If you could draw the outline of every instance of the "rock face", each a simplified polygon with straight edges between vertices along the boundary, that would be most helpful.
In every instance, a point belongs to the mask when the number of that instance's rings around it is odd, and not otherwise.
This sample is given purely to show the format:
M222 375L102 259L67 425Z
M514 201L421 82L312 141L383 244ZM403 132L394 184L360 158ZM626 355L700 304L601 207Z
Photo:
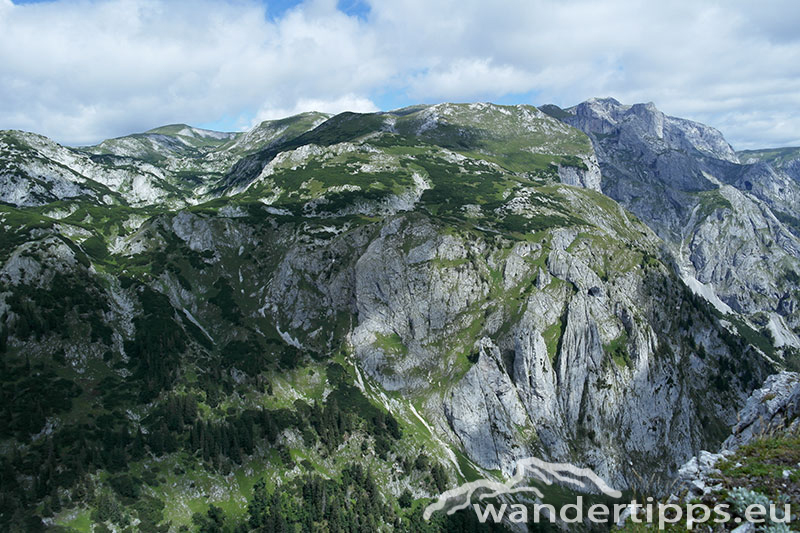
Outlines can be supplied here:
M709 156L719 160L735 163L739 162L738 157L719 131L705 125L683 119L667 116L660 112L652 102L632 105L623 105L612 98L601 99L594 98L566 111L575 116L574 120L582 125L580 129L608 135L620 133L620 143L642 155L655 149L681 151ZM574 119L567 118L568 123Z
M280 300L263 305L276 311L274 321L295 329L297 339L322 351L313 330L325 319L323 312L338 302L357 309L357 323L350 336L351 347L365 373L383 387L409 398L424 399L426 418L480 467L510 474L517 459L533 455L587 465L618 486L633 486L642 472L672 476L680 463L710 442L719 442L723 435L714 429L733 425L735 408L755 381L764 377L765 368L754 350L738 360L737 349L727 344L727 331L654 256L657 240L633 219L611 223L613 214L597 208L582 213L597 225L591 237L566 228L549 231L543 240L532 244L444 230L438 221L418 213L400 214L386 221L367 243L363 232L338 236L336 248L318 252L295 244L285 257L291 263L270 283ZM316 256L343 262L331 285L322 282ZM691 341L674 334L686 322L692 322ZM318 279L314 292L303 288L302 279ZM736 372L723 371L718 362L725 360ZM590 193L573 191L576 202ZM665 315L663 308L680 310Z
M559 166L558 171L560 182L570 185L578 186L599 191L601 191L601 172L596 158L593 154L590 156L582 158L580 166Z
M457 435L469 457L484 467L502 468L506 474L510 468L504 466L504 461L510 461L527 456L528 452L516 437L516 428L525 426L528 421L528 416L509 372L504 363L499 348L486 338L479 342L478 361L466 374L450 394L444 406L444 413L448 423Z
M721 474L720 470L715 467L719 461L732 454L730 450L723 449L720 453L712 453L702 450L699 454L688 461L679 468L676 485L687 492L686 500L697 498L701 498L713 490L722 486L715 483L713 480Z
M717 130L701 124L664 115L652 104L623 105L612 98L591 100L565 110L550 107L544 109L565 122L585 132L592 140L602 172L602 190L632 211L653 229L669 246L686 283L724 312L734 311L748 316L758 328L769 329L778 346L800 347L800 315L797 310L800 303L797 282L800 277L800 242L796 214L800 208L800 184L791 174L795 160L785 154L780 158L760 152L743 153L743 163Z
M783 372L771 376L767 379L762 388L755 390L739 413L737 423L732 429L731 436L727 438L723 444L723 449L734 450L763 435L785 428L800 415L800 374L793 372Z

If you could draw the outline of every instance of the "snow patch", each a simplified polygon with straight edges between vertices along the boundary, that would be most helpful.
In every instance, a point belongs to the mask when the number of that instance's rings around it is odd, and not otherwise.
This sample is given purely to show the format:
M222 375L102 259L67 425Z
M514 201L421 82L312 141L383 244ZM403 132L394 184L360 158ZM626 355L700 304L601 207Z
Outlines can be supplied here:
M279 326L276 322L275 328L279 335L286 343L299 349L303 349L302 345L297 339L292 337L288 332L281 331Z

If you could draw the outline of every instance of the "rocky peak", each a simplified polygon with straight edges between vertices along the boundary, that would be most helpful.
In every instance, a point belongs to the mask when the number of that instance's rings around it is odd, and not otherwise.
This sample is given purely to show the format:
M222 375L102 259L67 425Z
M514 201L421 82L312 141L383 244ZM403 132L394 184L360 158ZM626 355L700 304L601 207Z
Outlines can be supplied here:
M722 160L738 164L738 157L719 131L713 128L693 121L667 116L657 108L653 102L624 105L611 97L601 99L591 99L566 110L575 118L565 117L566 122L588 133L605 135L621 129L628 142L643 139L658 143L662 149L693 151Z

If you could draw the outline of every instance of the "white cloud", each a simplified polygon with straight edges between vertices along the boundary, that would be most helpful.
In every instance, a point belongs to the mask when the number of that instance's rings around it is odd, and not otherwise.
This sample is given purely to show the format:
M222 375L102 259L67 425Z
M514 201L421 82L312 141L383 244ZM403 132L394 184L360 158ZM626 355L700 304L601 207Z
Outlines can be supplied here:
M307 0L276 18L269 6L254 0L211 1L165 0L68 0L21 6L0 0L0 126L33 130L67 142L88 142L172 122L209 123L225 119L247 125L258 119L309 110L372 110L383 101L403 104L438 101L491 100L535 93L535 103L573 104L593 96L613 96L624 102L653 101L668 114L701 120L720 128L736 147L799 143L800 129L800 36L795 29L800 21L800 5L793 0L775 0L764 6L741 0L721 2L678 1L657 3L634 0L504 0L490 3L483 0L369 0L370 13L364 18L349 17L336 9L337 0Z
M370 56L374 36L360 30L360 21L346 16L324 2L316 2L291 11L275 23L267 19L263 5L251 2L131 0L79 1L7 7L0 21L0 126L37 131L67 142L82 143L174 122L208 123L226 116L253 115L264 106L294 110L299 102L355 102L361 110L369 107L351 94L365 93L387 75L382 59Z
M313 99L300 99L292 107L272 107L268 105L261 108L256 115L255 119L248 126L252 127L263 121L282 118L308 111L317 111L332 114L336 114L347 111L361 113L366 113L378 111L380 110L370 99L350 94L333 100Z
M464 58L431 70L412 78L410 85L410 95L426 99L434 98L456 100L470 100L488 94L500 96L512 93L524 93L535 85L535 75L507 64L496 65L486 58Z
M761 6L738 0L722 3L688 1L662 2L574 0L570 1L540 0L518 2L442 1L431 7L421 0L376 1L376 19L387 31L389 43L424 67L412 77L411 94L419 98L463 99L495 89L494 94L536 92L536 103L554 102L564 107L594 96L613 96L624 102L653 101L666 113L702 120L721 128L736 146L796 143L800 135L800 110L793 95L800 94L800 36L795 29L800 21L800 3L784 0L771 3L766 16ZM754 109L769 117L759 128L747 127ZM788 125L764 127L777 121ZM400 36L407 32L412 36L404 40Z

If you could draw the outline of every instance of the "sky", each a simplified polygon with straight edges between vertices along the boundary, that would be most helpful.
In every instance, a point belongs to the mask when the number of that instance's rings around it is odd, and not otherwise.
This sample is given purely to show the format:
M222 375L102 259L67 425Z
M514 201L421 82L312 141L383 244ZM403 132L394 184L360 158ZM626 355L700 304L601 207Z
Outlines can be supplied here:
M800 3L795 0L677 0L662 3L642 0L131 0L0 0L0 129L20 129L44 134L64 144L81 145L177 122L231 132L249 129L260 122L310 110L329 112L387 110L419 103L490 101L496 103L571 106L592 97L611 96L624 103L653 102L665 113L706 123L719 129L736 149L800 145Z

